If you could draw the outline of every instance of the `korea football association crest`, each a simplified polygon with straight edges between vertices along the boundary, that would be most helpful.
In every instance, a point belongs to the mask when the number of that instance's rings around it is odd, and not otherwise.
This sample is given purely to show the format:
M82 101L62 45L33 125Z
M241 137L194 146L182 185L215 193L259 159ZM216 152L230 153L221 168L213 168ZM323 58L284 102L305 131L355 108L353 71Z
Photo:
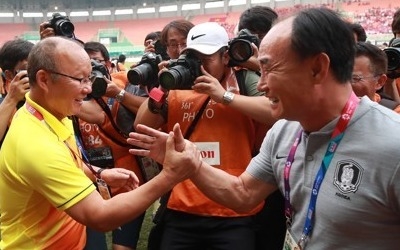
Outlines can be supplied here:
M363 172L364 171L362 167L358 165L359 164L351 160L342 160L337 163L335 171L334 179L334 183L337 188L344 194L352 192L355 193L357 190L360 184L362 178Z

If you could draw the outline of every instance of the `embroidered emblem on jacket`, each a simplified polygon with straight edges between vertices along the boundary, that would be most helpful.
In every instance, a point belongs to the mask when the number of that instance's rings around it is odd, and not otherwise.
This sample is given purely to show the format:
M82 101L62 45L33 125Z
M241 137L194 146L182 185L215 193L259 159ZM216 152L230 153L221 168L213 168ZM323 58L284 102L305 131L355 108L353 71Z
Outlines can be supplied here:
M334 176L334 183L337 188L343 193L348 193L353 192L354 194L357 190L360 184L362 178L363 172L364 171L362 167L358 165L359 164L351 160L342 160L337 163Z

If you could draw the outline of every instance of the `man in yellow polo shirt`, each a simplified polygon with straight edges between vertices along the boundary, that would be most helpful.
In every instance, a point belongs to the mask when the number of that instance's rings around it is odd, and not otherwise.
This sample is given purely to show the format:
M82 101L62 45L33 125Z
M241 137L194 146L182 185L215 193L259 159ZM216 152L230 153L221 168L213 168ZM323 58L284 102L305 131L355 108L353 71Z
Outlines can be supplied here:
M139 187L137 177L130 170L117 168L101 171L98 167L86 165L83 161L76 142L71 121L68 117L78 113L84 99L91 91L91 66L89 57L80 44L62 37L51 37L42 40L34 46L28 58L28 76L30 80L30 91L26 96L26 104L18 110L13 120L0 152L0 173L1 249L83 249L86 239L84 224L101 231L109 231L138 216L158 198L173 187L177 183L190 176L185 172L175 172L167 167L150 181ZM106 193L108 189L104 182L115 188L130 190L105 200L92 183L95 179L99 185L99 190L106 190L102 194Z

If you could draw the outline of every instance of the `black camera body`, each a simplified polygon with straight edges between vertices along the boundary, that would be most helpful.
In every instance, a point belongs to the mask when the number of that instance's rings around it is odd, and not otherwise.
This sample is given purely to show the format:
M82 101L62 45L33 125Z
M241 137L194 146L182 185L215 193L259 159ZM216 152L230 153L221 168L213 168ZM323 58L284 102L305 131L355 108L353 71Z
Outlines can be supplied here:
M111 80L111 77L106 67L102 64L92 59L91 62L92 67L92 71L90 80L92 81L92 91L89 95L89 97L94 98L100 98L104 95L105 95L107 88L107 82L104 78L104 75L107 79Z
M388 70L387 75L388 77L393 79L398 78L400 77L400 38L396 38L390 43L389 47L385 48L383 51L386 53L388 61Z
M161 55L151 52L147 52L142 56L141 60L136 67L128 71L127 76L128 79L131 84L136 85L151 86L157 83L157 79L159 70L158 65L163 59L162 59Z
M242 63L246 61L252 56L253 56L254 52L251 44L253 43L258 47L259 47L260 41L258 37L250 32L248 29L243 29L238 32L238 36L229 41L228 55L230 56L230 60L229 65L232 66L236 66L240 63Z
M169 60L170 58L168 54L167 55L167 50L166 46L163 45L160 40L156 40L151 43L153 44L155 51L155 53L161 56L162 58L162 60Z
M189 54L184 54L180 55L178 59L175 60L171 60L167 71L162 72L159 77L159 81L161 86L165 89L169 90L176 89L184 90L191 89L194 81L197 77L202 75L201 68L201 61L192 54L188 53Z
M55 35L62 36L70 38L74 38L75 37L74 32L74 26L70 20L67 16L64 16L59 13L53 13L52 18L48 20L49 24L50 27L54 29Z

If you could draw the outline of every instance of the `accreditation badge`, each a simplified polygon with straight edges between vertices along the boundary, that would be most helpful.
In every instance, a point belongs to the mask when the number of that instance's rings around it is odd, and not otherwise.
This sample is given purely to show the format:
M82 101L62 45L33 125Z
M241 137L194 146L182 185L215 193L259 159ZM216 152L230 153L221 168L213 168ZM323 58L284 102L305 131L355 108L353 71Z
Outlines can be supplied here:
M104 180L97 178L96 181L98 190L103 199L106 200L110 199L111 197L110 191L108 186Z
M297 242L292 235L289 229L287 229L285 238L283 248L283 250L301 250L301 248L297 243Z

